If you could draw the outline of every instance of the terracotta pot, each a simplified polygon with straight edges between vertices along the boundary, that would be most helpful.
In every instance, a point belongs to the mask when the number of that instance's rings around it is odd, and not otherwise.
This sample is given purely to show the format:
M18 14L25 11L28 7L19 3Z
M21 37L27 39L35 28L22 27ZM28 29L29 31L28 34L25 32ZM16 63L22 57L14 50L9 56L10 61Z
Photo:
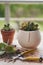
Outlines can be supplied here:
M40 43L41 38L40 33L40 31L39 30L35 31L27 31L19 30L17 38L18 38L18 41L20 45L24 48L36 48Z
M7 41L9 45L12 44L14 36L15 30L6 31L2 30L1 31L3 42L7 43Z

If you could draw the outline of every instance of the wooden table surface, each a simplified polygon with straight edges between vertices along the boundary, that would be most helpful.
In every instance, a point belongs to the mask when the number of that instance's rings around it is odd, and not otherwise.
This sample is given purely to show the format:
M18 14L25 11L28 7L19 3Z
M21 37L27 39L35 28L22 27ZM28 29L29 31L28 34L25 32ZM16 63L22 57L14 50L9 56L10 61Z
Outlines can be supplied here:
M9 62L8 64L8 60L6 63L4 60L0 60L0 65L43 65L43 63L33 62L24 62L20 60L16 60L16 62L12 63L14 62ZM40 46L39 44L37 51L38 49L38 54L36 51L37 56L38 55L41 53L43 56L43 45L42 41L43 43L43 38L41 40ZM19 45L17 40L16 39L13 43L17 45L17 47L20 47L20 45ZM0 37L0 41L1 40L0 42L2 41ZM41 36L43 37L43 35Z
M26 61L16 60L16 62L11 61L13 62L8 62L8 59L7 61L1 60L0 61L0 65L43 65L43 61L42 63L38 62L31 62L27 61L29 62ZM36 55L38 55L40 54L36 52L35 56ZM43 50L40 50L38 49L39 52Z
M43 65L43 61L42 63L38 62L31 62L27 61L29 62L25 61L27 62L24 61L24 62L20 60L16 60L16 62L10 62L6 61L6 63L4 60L0 60L0 65ZM42 54L43 56L43 49L39 46L37 49L37 53L36 51L34 55L39 56L37 55ZM17 41L16 40L16 42L17 42ZM18 46L18 45L17 44L17 46Z

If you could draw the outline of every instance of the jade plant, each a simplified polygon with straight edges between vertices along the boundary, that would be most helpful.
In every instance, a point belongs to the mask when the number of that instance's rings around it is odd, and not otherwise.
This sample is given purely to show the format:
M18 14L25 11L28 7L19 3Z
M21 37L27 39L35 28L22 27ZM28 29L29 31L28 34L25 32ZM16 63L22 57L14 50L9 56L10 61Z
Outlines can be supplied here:
M7 44L3 42L4 43L0 43L0 51L3 51L1 52L5 51L7 53L11 53L16 52L16 47L14 47L11 45L7 45Z
M5 49L6 53L12 53L16 52L16 47L11 46L13 45L8 45L8 47L7 45Z
M39 29L39 25L34 23L35 22L23 22L20 26L20 30L30 31L34 31Z
M11 24L4 24L3 30L8 31L12 29L10 25Z

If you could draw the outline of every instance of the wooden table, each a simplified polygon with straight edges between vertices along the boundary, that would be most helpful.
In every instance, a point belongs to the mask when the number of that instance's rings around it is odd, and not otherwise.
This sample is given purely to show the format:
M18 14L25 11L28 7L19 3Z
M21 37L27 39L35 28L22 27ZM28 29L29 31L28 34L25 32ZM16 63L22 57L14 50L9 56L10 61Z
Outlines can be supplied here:
M24 62L19 60L15 60L17 61L13 63L14 62L9 62L8 64L8 60L6 63L4 60L0 60L0 65L43 65L43 63L31 62ZM43 44L41 41L41 43L38 47L39 53L40 51L42 54L43 56ZM17 40L12 43L17 45L17 47L20 47L20 45L19 45ZM37 55L38 55L38 54L37 53ZM42 52L41 52L41 51L42 51Z
M7 60L6 63L4 60L0 60L0 65L43 65L43 63L31 62L25 62L24 60L24 62L20 60L16 60L16 62L12 63L14 62L9 62L9 64ZM43 50L40 46L42 45L40 45L37 50L39 50L37 51L42 53L43 51ZM16 45L19 46L20 48L20 45ZM17 44L17 41L16 42ZM38 56L38 53L37 54Z
M31 62L27 61L29 62L25 61L24 62L20 60L16 60L16 62L10 62L6 61L6 63L4 60L0 60L0 65L43 65L43 61L42 63L38 62ZM38 55L38 54L37 53L37 55Z

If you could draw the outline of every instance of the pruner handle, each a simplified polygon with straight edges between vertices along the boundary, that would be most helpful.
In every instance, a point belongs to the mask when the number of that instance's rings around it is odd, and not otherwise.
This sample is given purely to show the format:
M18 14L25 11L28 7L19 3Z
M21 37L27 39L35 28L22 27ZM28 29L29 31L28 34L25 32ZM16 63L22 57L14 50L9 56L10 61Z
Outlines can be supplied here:
M24 60L29 61L37 61L42 62L43 58L42 60L42 57L33 57L29 56L31 57L25 57Z
M29 53L31 53L35 51L37 49L30 49L32 50L28 50L20 53L22 55Z

